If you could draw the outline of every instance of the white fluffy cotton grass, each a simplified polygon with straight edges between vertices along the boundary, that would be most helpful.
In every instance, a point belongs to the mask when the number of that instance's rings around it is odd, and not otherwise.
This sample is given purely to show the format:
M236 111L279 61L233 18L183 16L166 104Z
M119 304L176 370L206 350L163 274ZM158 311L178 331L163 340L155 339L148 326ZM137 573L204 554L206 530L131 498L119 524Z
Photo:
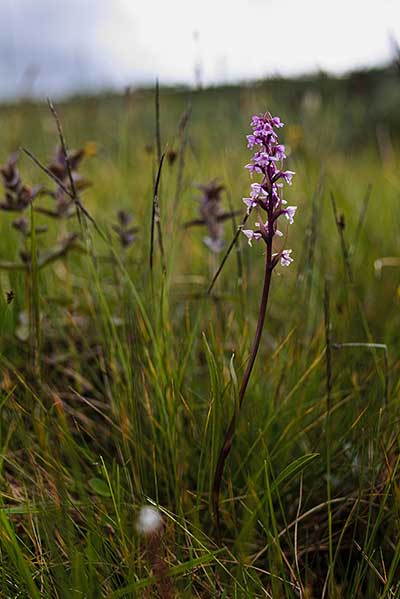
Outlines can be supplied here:
M157 533L161 533L163 528L163 519L159 510L152 506L144 506L140 509L136 524L136 529L138 533L144 536L148 536Z
M174 590L171 578L169 572L169 566L166 559L165 544L166 540L164 535L165 531L164 520L159 509L151 505L147 505L140 508L136 523L136 529L139 535L143 538L143 542L145 550L145 555L151 572L155 575L156 581L152 587L148 587L150 593L155 586L159 594L164 599L172 599L176 596ZM148 595L149 597L154 595Z

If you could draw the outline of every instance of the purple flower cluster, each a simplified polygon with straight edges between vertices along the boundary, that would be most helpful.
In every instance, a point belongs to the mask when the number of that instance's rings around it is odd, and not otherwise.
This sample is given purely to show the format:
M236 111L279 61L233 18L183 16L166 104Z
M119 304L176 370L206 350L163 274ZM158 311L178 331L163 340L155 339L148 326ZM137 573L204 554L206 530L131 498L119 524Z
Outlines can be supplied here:
M253 117L251 123L253 133L247 136L248 146L251 149L258 147L250 163L244 167L249 170L251 177L255 173L261 175L262 179L260 183L252 183L250 197L243 198L248 214L254 209L258 211L259 221L255 223L255 229L242 229L248 240L250 246L255 241L262 239L272 247L273 236L283 237L283 233L278 228L278 220L280 216L285 216L289 224L293 224L296 206L286 206L287 202L282 198L282 189L285 183L290 185L294 172L289 170L282 170L282 163L286 157L284 145L278 143L278 136L275 130L284 126L279 117L273 117L268 112L263 115ZM288 266L293 260L290 255L292 250L285 249L277 253L272 254L274 267L280 259L282 266Z

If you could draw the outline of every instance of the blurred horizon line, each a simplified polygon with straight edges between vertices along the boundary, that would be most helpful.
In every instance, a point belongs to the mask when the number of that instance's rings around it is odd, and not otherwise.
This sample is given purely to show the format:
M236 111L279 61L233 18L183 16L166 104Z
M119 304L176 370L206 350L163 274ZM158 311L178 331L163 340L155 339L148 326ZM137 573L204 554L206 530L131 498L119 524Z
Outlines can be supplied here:
M400 65L400 57L395 55L392 59L371 64L355 66L339 70L320 68L309 70L283 73L279 72L269 73L262 77L221 79L220 81L191 82L174 80L167 78L145 76L124 84L118 84L105 78L85 85L84 81L78 81L65 86L64 89L54 90L35 89L37 78L40 70L32 65L28 67L22 76L19 88L5 93L0 87L0 104L11 104L26 101L42 102L49 98L59 101L67 101L74 98L110 95L123 95L130 92L151 91L158 80L161 89L197 91L231 87L247 87L256 86L269 81L314 81L320 78L326 78L334 80L344 80L358 74L365 74L371 72L379 72L383 74Z

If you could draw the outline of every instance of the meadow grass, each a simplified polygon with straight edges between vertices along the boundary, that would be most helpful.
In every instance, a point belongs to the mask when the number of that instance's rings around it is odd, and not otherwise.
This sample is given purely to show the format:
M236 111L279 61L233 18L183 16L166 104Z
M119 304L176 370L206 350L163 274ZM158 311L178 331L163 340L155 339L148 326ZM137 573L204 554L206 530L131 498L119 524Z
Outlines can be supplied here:
M398 131L363 98L343 96L320 87L292 90L285 81L272 85L193 91L160 90L160 150L166 153L157 194L166 265L164 271L155 229L154 264L150 271L150 237L154 182L158 164L153 91L72 100L58 107L68 145L77 149L89 141L97 143L97 155L83 162L81 172L94 184L80 196L97 225L84 218L52 221L34 210L27 210L32 226L49 224L47 235L33 235L27 242L32 255L29 271L1 270L1 414L0 585L2 597L96 598L101 597L349 597L400 597L398 412L399 404L399 209L400 181ZM269 109L287 123L281 135L289 150L288 166L298 174L285 199L299 207L289 241L295 261L289 269L278 267L274 273L263 338L223 480L221 495L222 542L218 542L211 512L211 491L216 461L233 410L256 324L263 269L262 246L250 249L242 235L209 296L206 291L219 262L202 241L207 232L201 227L183 228L184 223L197 217L196 185L217 178L226 186L225 209L245 209L240 199L248 194L246 133L251 115ZM55 120L46 105L25 102L0 109L1 162L22 145L47 165L58 140ZM156 548L136 531L139 508L146 504L157 506L164 518L164 532ZM35 250L49 250L66 231L80 233L80 248L40 269ZM1 212L0 261L18 261L19 237L10 225L15 215ZM133 245L122 249L112 228L118 210L132 211L138 230ZM18 163L25 182L51 185L51 180L23 154ZM165 590L152 555L156 552L171 586ZM227 221L223 229L227 245L236 226ZM190 116L183 133L178 123L190 104ZM176 160L167 160L171 148L177 153Z

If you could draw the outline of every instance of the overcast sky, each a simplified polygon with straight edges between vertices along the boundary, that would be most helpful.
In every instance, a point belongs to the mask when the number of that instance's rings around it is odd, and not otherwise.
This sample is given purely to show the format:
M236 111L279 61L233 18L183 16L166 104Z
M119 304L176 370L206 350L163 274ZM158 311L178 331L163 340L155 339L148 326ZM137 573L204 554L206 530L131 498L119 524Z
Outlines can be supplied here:
M199 76L204 84L256 78L271 74L294 74L320 69L341 72L351 68L382 63L391 58L390 38L400 40L400 0L242 0L0 0L1 10L0 33L0 97L11 96L34 91L38 95L60 95L77 90L153 82L157 76L162 83L194 83Z

